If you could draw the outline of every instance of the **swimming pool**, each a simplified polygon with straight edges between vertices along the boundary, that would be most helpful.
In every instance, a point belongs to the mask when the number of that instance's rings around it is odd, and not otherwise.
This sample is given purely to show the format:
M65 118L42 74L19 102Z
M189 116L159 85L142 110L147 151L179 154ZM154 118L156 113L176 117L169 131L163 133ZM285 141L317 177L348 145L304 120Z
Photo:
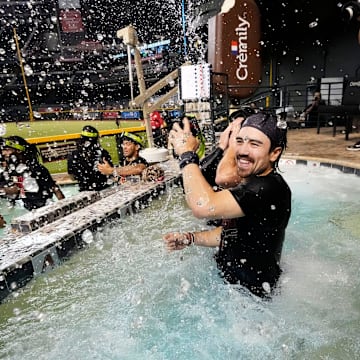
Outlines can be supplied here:
M224 284L219 277L212 256L215 250L196 247L173 253L166 252L161 237L165 231L199 229L207 227L204 221L194 219L184 202L181 189L173 188L162 195L160 201L155 200L150 208L102 229L93 239L89 237L88 248L76 253L60 267L38 277L18 292L12 293L4 304L0 305L0 358L9 359L35 358L40 359L303 359L359 359L360 349L358 338L360 327L360 283L358 272L360 245L358 176L344 174L336 170L311 166L283 164L282 170L293 191L293 210L287 233L282 262L284 272L281 279L280 293L270 302L264 302Z
M0 198L0 212L3 216L7 223L8 229L9 229L12 219L25 214L29 212L24 207L21 200L17 200L15 206L10 204L5 198ZM70 185L62 185L60 186L65 198L67 198L78 193L79 189L77 184ZM0 240L6 233L6 229L2 228L4 229L0 229ZM54 195L54 201L57 201Z

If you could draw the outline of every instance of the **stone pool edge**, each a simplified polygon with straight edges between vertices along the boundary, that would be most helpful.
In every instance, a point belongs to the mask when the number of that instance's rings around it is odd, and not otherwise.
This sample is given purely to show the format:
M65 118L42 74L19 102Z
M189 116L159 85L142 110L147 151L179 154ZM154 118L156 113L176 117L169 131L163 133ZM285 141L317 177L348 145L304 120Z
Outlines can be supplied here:
M331 168L339 170L344 173L348 174L352 174L360 176L360 163L356 164L352 162L339 160L315 157L296 156L290 155L284 155L280 162L280 167L282 163L288 163L293 160L294 164L299 164L314 167L322 167Z

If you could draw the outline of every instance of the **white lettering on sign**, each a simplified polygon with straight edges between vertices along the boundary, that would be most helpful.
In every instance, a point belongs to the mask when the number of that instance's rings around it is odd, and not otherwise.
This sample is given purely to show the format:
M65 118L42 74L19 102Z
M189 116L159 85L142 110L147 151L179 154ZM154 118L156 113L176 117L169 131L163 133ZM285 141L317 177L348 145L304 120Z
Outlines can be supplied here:
M349 85L351 86L349 87L356 87L354 86L359 87L360 87L360 81L351 81Z
M238 37L238 54L236 57L239 61L238 67L236 71L236 77L240 80L246 80L248 76L248 64L247 66L248 58L248 30L250 27L250 23L240 16L237 16L240 22L235 31L235 32Z

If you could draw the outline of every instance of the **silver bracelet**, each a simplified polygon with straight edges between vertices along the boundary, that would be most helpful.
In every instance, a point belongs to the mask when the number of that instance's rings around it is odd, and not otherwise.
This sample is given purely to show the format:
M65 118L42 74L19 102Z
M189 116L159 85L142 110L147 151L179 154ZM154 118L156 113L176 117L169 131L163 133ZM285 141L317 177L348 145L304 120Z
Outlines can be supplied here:
M119 176L117 172L117 168L115 165L113 169L112 175L114 179L118 180Z

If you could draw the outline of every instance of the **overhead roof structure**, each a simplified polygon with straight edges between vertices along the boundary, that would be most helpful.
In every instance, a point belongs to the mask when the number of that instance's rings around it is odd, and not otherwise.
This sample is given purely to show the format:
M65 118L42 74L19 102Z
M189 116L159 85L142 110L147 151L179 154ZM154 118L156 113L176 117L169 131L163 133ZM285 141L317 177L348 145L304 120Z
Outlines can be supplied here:
M6 1L0 0L0 95L6 107L26 104L20 66L13 35L13 28L16 28L31 95L36 103L47 103L58 102L61 98L66 102L72 102L80 98L97 102L107 98L109 93L128 96L128 74L123 59L117 59L115 55L123 50L122 44L116 41L116 30L133 23L137 30L140 41L147 42L171 38L174 51L178 54L170 63L175 67L183 62L179 58L182 53L181 0L161 3L125 0L121 2L88 0L58 0ZM321 0L294 0L290 1L276 0L255 0L261 12L262 30L262 45L264 53L271 56L302 44L313 46L323 46L339 33L349 30L356 34L359 28L359 23L355 17L350 20L343 8L347 4L353 5L357 1ZM191 48L191 38L197 32L206 32L206 21L202 24L198 20L198 26L192 26L196 17L202 15L203 19L217 11L224 1L193 0L185 2L188 23L187 34ZM84 31L80 34L64 34L75 41L73 45L68 40L65 45L61 43L61 32L63 12L59 19L60 3L76 7L80 4ZM163 69L156 65L144 67L144 76L149 83L157 81L166 71L170 72L175 68Z

